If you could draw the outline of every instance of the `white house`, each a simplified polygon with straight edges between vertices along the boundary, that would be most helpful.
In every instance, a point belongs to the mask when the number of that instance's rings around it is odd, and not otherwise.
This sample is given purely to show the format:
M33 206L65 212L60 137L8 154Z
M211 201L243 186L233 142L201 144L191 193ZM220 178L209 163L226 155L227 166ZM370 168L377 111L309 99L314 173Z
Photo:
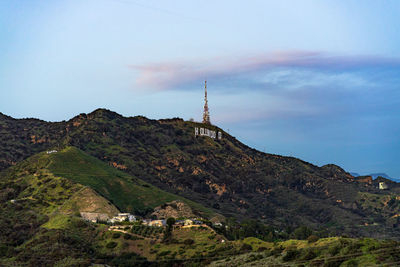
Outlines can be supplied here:
M193 220L187 219L184 221L184 226L194 225L192 224L194 224Z
M147 226L158 227L162 227L166 225L166 221L164 220L154 220L146 219L145 221L144 219L142 224Z
M388 189L388 185L384 182L379 182L379 189L383 190Z
M116 216L115 216L111 219L110 220L111 223L117 222L121 222L125 221L134 222L136 221L136 217L133 215L129 213L120 213Z

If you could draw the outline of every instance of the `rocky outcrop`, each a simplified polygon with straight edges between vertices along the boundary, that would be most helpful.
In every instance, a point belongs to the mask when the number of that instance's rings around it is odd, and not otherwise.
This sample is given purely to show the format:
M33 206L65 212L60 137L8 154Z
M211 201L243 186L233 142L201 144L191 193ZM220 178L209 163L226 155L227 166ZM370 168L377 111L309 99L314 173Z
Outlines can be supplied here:
M153 213L151 215L156 217L159 219L166 219L170 217L177 218L195 218L197 217L193 212L191 208L188 205L181 201L174 201L170 202L155 208Z

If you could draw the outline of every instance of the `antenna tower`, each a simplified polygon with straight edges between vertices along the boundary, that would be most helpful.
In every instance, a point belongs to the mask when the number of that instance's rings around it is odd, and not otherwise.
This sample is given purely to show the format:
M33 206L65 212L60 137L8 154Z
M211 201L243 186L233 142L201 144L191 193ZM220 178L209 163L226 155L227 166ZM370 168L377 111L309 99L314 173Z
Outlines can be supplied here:
M207 94L207 81L205 81L205 100L203 116L203 123L206 124L211 124L210 122L210 118L208 105Z

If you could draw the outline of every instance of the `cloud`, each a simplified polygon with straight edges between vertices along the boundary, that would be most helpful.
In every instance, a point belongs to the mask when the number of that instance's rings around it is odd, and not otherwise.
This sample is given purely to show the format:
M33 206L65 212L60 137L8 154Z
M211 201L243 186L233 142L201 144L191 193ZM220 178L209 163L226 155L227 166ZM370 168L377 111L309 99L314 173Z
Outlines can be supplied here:
M131 65L130 67L138 71L138 76L136 82L138 86L162 90L175 89L182 88L205 79L222 81L226 84L234 81L236 86L240 87L240 83L245 83L247 87L252 86L259 88L263 83L259 84L256 79L247 79L253 74L264 74L273 73L279 70L283 72L288 69L292 71L286 73L286 75L292 75L293 70L305 70L331 73L352 72L362 70L377 68L400 68L400 58L391 58L375 56L365 56L334 55L320 52L298 51L290 51L288 52L279 52L249 56L218 58L213 58L206 60L202 60L191 62L172 62L156 63L144 65ZM275 80L271 79L263 82L272 82ZM242 77L247 77L244 82Z

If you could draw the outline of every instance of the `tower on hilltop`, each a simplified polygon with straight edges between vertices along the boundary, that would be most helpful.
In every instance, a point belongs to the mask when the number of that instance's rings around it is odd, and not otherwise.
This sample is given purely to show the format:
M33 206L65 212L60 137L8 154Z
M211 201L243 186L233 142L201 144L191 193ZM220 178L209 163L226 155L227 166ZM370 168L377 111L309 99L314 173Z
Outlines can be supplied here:
M203 115L203 123L206 124L211 124L210 122L210 118L208 105L207 94L207 81L205 81L205 101Z

